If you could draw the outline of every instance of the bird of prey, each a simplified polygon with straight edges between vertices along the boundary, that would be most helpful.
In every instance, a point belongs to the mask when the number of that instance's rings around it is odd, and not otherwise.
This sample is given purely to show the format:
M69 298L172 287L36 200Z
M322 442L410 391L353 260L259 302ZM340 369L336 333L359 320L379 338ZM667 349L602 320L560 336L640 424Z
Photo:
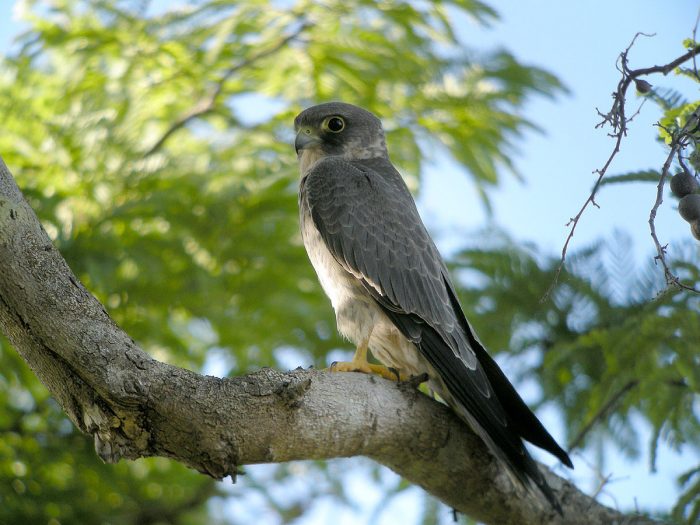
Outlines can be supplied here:
M346 103L332 102L311 107L300 113L294 121L296 134L295 145L301 172L299 196L300 222L304 245L322 286L333 306L339 332L357 346L352 362L332 364L331 370L376 373L390 379L403 379L427 374L428 384L483 440L495 456L504 462L512 476L529 489L533 481L556 510L562 512L558 502L523 443L523 439L549 452L571 468L571 460L528 407L482 344L463 312L444 262L421 219L411 194L401 176L390 161L380 120L367 110ZM381 364L368 364L368 349Z

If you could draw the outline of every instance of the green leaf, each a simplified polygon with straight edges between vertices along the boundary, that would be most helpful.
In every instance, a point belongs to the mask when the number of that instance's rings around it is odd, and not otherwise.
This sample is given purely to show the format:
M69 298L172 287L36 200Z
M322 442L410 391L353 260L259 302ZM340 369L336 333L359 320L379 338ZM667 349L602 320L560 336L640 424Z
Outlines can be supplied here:
M651 169L653 170L645 170L616 175L606 176L601 182L601 186L605 185L635 182L647 182L658 183L661 175L658 171Z

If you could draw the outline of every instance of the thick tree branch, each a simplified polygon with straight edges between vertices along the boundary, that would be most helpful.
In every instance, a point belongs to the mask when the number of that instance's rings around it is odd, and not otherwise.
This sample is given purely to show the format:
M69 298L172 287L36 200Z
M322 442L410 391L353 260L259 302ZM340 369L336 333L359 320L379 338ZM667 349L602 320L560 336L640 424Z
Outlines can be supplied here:
M450 410L410 387L360 374L329 374L308 369L284 373L264 369L251 375L224 379L201 375L151 359L112 321L100 303L81 285L53 245L0 159L0 328L78 427L94 436L97 453L107 462L157 455L171 458L216 478L235 476L238 465L364 455L382 463L456 509L486 523L512 524L655 523L646 517L624 515L599 504L551 472L545 473L564 507L564 519L531 494L520 496L482 443Z

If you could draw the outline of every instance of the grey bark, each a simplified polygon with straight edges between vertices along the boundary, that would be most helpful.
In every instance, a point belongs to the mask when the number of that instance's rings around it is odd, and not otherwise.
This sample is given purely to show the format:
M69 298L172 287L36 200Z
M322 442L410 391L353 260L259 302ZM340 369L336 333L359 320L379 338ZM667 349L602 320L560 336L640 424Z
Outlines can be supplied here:
M150 456L166 456L218 479L229 475L235 477L239 465L364 455L381 463L459 511L490 524L650 524L655 522L643 516L625 515L596 502L567 481L550 472L545 473L565 509L563 518L532 494L520 494L480 440L450 410L412 388L375 377L352 373L333 374L300 369L284 373L267 369L241 377L223 378L205 376L154 360L112 321L102 305L79 282L51 241L0 158L0 329L81 431L94 436L96 452L107 462Z

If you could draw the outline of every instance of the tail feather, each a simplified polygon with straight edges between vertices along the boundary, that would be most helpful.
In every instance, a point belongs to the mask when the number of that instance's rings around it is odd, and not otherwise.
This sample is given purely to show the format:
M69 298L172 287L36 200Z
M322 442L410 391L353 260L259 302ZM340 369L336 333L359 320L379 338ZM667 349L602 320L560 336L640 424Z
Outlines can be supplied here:
M473 346L489 380L508 416L513 428L522 438L557 457L566 467L573 468L571 460L567 453L562 449L534 414L525 403L493 359L479 344Z
M507 412L511 405L502 406L500 398L493 388L484 395L482 388L477 388L476 383L483 378L488 380L490 372L477 365L475 370L469 369L461 358L452 350L443 337L432 327L415 319L413 315L396 312L385 308L384 312L407 338L415 343L423 356L435 371L436 376L432 382L434 389L482 439L493 453L506 467L516 485L531 491L534 484L558 513L562 513L561 507L539 468L526 449L521 438L522 428L513 423L513 419ZM510 387L521 403L526 406L511 385ZM532 418L543 428L533 413ZM492 375L497 378L493 369L489 369ZM499 368L503 381L507 381ZM538 438L533 434L533 440ZM497 366L493 361L493 368Z
M495 456L500 459L519 486L531 491L535 485L558 513L562 514L561 506L536 463L525 448L523 438L552 453L568 466L573 466L570 459L527 406L503 373L478 340L465 317L449 281L445 279L449 297L459 325L450 330L437 326L432 326L416 314L406 312L393 306L386 298L370 287L366 287L390 320L405 337L416 345L421 354L435 371L431 378L434 388L453 409L483 440Z
M558 444L523 400L497 364L488 353L476 335L463 313L453 290L446 280L448 292L453 309L461 314L459 316L463 330L466 334L470 345L483 369L501 404L508 415L511 426L522 438L557 457L566 466L573 469L573 465L569 456Z
M506 425L502 426L488 417L484 418L484 414L475 415L467 408L459 395L459 388L457 392L444 382L444 371L437 369L440 380L433 388L452 408L481 438L485 442L489 449L507 468L507 472L515 484L531 492L537 487L551 505L559 514L563 515L562 509L554 493L547 483L538 465L529 454L516 428L512 426L510 416ZM435 354L434 344L445 346L441 339L429 336L424 338L418 346L424 356ZM455 368L460 366L455 362ZM427 346L432 348L420 348Z

